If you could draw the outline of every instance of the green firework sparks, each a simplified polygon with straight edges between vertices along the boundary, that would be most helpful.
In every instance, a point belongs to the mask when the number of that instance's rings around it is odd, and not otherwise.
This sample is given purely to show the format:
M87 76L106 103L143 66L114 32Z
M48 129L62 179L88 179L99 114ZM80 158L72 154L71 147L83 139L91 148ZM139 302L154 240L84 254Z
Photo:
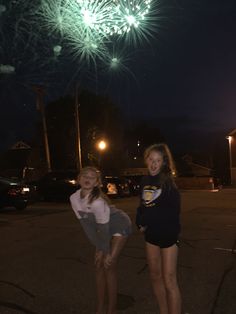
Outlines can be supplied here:
M129 42L135 46L144 40L148 40L155 30L153 25L154 17L157 18L158 11L156 6L152 0L57 0L42 0L39 15L42 22L51 33L57 33L65 40L71 49L71 53L77 58L88 61L98 59L105 61L109 56L109 47L115 42L123 39L125 43ZM118 65L113 61L113 64Z

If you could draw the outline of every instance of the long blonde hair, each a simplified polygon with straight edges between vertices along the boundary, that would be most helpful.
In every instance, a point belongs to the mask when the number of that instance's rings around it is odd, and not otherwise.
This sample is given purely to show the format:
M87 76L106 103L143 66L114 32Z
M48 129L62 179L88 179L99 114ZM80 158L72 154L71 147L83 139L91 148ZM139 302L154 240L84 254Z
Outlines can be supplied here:
M94 173L96 176L97 182L97 186L94 187L89 196L89 203L91 203L98 198L101 197L109 204L111 203L109 199L103 192L101 188L102 188L102 176L100 171L95 167L89 166L85 166L87 167L82 168L78 176L78 181L80 177L81 176L85 174L90 171Z

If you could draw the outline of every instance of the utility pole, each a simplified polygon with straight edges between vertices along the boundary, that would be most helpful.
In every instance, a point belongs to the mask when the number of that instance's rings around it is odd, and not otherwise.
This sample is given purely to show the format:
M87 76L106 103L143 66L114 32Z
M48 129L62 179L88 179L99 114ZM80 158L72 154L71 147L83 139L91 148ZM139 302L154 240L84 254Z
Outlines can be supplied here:
M43 87L39 86L32 86L33 91L36 93L36 102L37 110L39 110L41 112L43 127L44 142L45 148L46 157L47 167L48 172L51 172L51 166L50 155L48 139L47 127L45 113L43 99L44 93L45 95L45 90Z
M229 135L229 136L226 137L227 141L228 139L229 151L229 162L230 178L230 185L232 185L233 181L232 166L232 143L233 137Z
M77 156L76 160L76 164L78 172L81 170L82 166L81 149L80 131L79 111L79 98L78 100L79 94L78 92L79 86L78 82L76 85L75 94L75 116L76 134L76 156Z

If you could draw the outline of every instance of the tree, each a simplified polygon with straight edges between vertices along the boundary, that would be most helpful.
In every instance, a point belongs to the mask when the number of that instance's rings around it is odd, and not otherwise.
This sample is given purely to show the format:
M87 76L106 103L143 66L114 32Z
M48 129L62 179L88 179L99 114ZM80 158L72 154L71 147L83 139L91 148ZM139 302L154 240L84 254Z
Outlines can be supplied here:
M144 167L143 160L143 154L145 149L150 145L161 142L165 142L165 138L158 127L151 126L148 122L142 121L132 127L126 128L125 138L126 140L125 149L127 158L126 161L126 166L129 167L135 166L138 167Z
M82 165L97 164L98 151L96 149L95 144L98 139L102 137L106 138L109 144L109 148L104 155L101 166L106 170L119 167L119 156L122 151L123 126L121 114L118 109L107 96L97 95L89 91L85 90L79 94L79 102L80 135L82 155ZM48 135L52 166L53 169L67 169L76 167L76 134L75 111L75 99L71 96L66 96L46 105L46 116L48 128Z

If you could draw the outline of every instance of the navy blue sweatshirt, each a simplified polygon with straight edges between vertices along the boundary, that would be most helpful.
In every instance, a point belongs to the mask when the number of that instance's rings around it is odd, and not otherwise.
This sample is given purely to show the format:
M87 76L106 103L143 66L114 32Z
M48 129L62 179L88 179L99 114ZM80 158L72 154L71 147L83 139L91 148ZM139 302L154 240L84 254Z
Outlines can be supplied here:
M160 176L158 175L154 176L148 175L142 178L141 185L141 200L140 205L137 209L136 218L136 224L139 228L142 226L147 228L149 232L159 236L163 237L171 235L178 235L180 231L180 194L177 188L174 183L168 178L164 184L160 185Z

